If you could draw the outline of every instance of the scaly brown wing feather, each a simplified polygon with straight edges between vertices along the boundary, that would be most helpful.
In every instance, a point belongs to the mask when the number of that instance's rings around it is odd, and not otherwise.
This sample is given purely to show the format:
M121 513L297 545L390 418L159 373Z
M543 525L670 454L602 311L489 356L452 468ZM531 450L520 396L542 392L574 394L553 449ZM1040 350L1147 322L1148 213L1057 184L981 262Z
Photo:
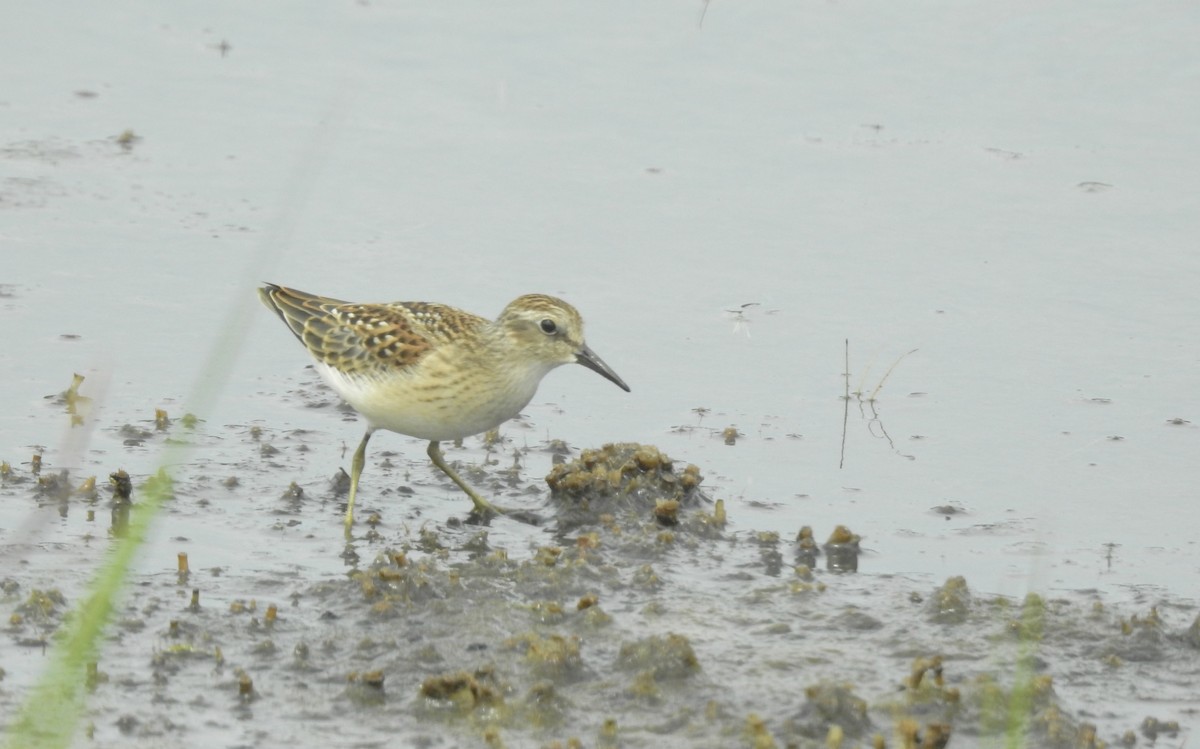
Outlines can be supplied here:
M377 304L355 304L271 284L259 289L260 299L276 313L316 359L349 375L382 375L416 365L435 345L460 337L463 332L488 323L482 318L445 305L415 302L401 302Z

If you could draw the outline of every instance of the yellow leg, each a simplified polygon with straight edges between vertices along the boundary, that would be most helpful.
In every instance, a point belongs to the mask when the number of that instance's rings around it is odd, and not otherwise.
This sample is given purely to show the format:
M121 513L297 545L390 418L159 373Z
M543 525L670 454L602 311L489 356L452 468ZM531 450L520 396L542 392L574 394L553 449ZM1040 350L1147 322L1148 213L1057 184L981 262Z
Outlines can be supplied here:
M428 448L427 453L434 464L441 470L471 498L477 512L482 515L489 513L505 514L507 511L490 503L464 481L446 462L440 450L439 441L431 441Z
M373 429L368 428L356 450L352 460L351 481L347 511L344 523L348 533L353 521L353 510L360 478L365 462L365 453L368 442L373 433Z

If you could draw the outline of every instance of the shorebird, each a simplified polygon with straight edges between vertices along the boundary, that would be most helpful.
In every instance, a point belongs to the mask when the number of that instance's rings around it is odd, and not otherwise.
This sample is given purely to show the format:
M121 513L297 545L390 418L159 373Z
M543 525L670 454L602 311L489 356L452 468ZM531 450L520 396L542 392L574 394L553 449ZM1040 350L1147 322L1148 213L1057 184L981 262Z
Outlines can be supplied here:
M488 431L516 415L531 401L543 376L562 364L577 363L595 371L627 392L631 388L585 344L582 317L569 303L540 293L521 296L509 303L494 321L445 305L425 302L351 303L267 283L257 291L263 303L280 317L313 357L321 377L367 421L366 431L353 456L345 525L349 532L368 441L379 428L427 440L429 459L469 496L478 514L507 512L482 497L447 464L438 444Z

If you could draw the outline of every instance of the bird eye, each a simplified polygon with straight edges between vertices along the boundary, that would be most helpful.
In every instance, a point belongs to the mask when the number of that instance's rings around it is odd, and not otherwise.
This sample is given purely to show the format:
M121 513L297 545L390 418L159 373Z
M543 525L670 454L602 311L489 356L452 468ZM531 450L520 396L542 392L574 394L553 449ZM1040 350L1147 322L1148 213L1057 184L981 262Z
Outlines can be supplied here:
M552 320L547 318L542 320L540 323L540 327L543 332L548 335L554 335L557 331L557 324Z

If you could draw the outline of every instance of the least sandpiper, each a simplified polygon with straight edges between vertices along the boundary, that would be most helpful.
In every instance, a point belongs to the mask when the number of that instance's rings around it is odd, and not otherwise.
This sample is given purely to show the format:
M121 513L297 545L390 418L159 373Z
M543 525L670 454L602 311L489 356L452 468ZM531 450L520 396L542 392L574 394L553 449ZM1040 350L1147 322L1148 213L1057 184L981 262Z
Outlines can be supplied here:
M483 498L446 463L438 443L486 432L518 414L532 399L542 378L555 367L570 363L583 364L628 392L631 388L584 343L582 318L570 304L554 297L534 293L516 298L492 321L447 305L419 302L357 304L315 295L268 283L258 290L262 302L277 314L316 360L316 368L327 383L367 421L366 431L353 456L346 525L349 529L368 442L375 430L382 429L427 440L430 460L469 496L477 513L506 512Z

